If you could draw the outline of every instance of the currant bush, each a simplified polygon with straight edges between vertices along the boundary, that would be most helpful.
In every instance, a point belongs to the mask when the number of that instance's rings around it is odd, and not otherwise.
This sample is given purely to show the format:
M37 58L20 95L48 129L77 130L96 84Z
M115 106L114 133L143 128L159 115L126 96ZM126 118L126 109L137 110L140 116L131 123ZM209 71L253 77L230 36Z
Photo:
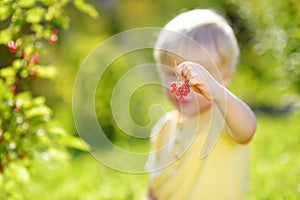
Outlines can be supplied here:
M85 149L78 138L68 133L52 120L53 112L46 104L46 99L42 96L34 96L30 87L34 83L28 86L28 82L32 82L32 78L44 79L53 78L55 75L55 67L51 65L45 65L41 60L45 48L58 42L59 34L59 30L68 28L69 18L66 14L65 8L72 5L78 9L93 17L97 16L96 10L90 5L81 0L66 0L62 1L58 0L8 0L4 1L0 1L0 45L6 46L8 51L12 58L11 63L6 66L0 66L0 181L0 199L23 199L22 195L27 194L25 187L29 183L31 174L34 173L34 163L40 162L63 161L68 157L67 147ZM20 194L22 190L25 194Z

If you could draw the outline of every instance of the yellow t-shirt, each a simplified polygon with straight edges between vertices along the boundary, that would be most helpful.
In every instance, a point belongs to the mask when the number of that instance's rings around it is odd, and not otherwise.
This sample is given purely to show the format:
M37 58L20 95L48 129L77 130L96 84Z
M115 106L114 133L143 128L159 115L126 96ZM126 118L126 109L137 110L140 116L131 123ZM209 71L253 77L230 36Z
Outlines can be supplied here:
M154 128L152 132L152 150L156 153L150 156L146 165L146 169L151 172L150 177L150 187L154 196L159 200L236 200L244 199L246 191L248 173L249 155L249 145L243 145L236 143L230 138L225 130L226 128L221 127L220 134L214 133L217 129L211 130L210 127L214 125L216 118L212 118L211 112L206 112L205 114L192 118L180 120L180 116L178 112L174 111L166 114L158 123ZM206 144L210 142L207 156L201 158L200 153L204 148L208 148ZM214 139L210 139L210 136L215 134Z

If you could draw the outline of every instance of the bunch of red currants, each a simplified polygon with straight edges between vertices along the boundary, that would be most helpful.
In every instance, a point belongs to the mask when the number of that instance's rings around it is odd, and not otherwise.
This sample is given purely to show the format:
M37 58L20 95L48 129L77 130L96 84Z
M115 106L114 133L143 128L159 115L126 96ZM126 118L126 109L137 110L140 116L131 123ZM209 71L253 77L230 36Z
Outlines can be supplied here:
M173 93L177 96L179 101L183 101L186 96L190 93L190 86L187 80L183 80L179 81L177 80L176 82L172 82L171 85L171 90L170 88L171 93Z

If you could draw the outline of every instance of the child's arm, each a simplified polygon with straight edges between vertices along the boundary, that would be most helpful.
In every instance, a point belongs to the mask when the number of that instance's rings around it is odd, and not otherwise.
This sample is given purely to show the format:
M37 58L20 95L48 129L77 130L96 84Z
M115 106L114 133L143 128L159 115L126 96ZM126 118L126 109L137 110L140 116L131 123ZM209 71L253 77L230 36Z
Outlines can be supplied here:
M227 125L230 130L230 135L236 142L241 143L246 143L250 141L255 132L256 128L256 119L254 114L248 105L234 95L228 90L220 83L202 66L196 63L190 62L182 62L176 69L176 73L182 76L189 81L190 84L194 91L200 93L207 99L215 102L218 107L224 116Z

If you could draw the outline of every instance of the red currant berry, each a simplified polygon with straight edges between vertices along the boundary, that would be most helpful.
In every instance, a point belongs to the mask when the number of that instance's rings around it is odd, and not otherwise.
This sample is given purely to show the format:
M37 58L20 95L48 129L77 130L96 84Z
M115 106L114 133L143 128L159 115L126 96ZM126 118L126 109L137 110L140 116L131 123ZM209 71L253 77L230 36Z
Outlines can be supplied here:
M10 91L15 94L16 92L17 94L17 86L16 85L12 85L10 88Z
M9 41L7 45L9 50L9 51L13 53L17 51L18 48L14 41Z
M38 71L39 70L35 69L31 71L30 70L29 75L32 77L36 77L38 75Z
M172 88L177 87L177 84L174 82L172 82L171 85Z
M49 42L50 44L54 44L58 41L58 37L57 34L52 34L50 37Z
M34 53L31 58L29 62L30 65L33 65L38 63L40 59L40 55L38 53Z
M173 87L175 88L171 88L170 92L171 90L171 93L175 93L177 90L177 88Z
M57 28L53 28L51 31L53 35L54 34L57 35L58 33L58 29Z
M184 99L183 95L182 97L181 95L178 99L180 100L178 101L183 101Z

